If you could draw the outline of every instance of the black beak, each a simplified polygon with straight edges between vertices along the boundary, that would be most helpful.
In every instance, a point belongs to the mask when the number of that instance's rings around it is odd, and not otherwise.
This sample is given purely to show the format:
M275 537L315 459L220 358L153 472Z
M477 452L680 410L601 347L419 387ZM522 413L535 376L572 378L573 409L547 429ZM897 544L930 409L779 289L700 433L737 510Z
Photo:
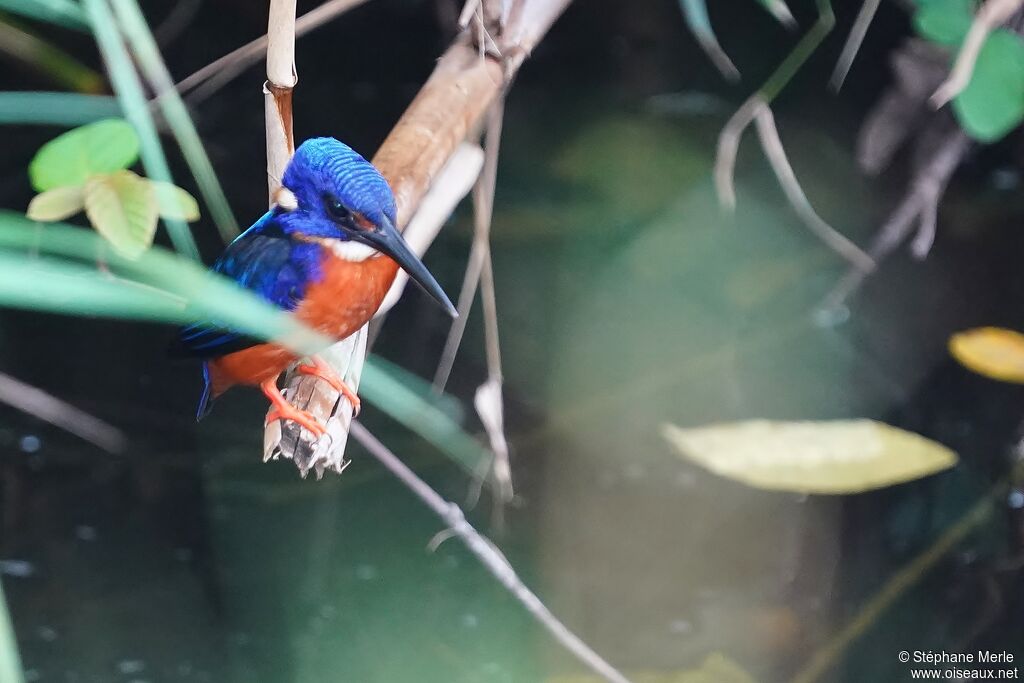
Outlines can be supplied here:
M435 279L411 249L390 220L385 217L381 225L375 230L361 231L354 236L391 258L417 282L423 290L442 306L453 319L458 317L457 310Z

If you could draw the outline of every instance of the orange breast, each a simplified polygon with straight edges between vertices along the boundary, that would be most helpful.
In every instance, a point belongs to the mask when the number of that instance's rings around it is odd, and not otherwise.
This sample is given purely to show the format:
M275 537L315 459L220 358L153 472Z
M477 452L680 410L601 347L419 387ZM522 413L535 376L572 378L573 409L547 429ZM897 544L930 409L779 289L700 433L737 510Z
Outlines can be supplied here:
M303 301L293 313L299 320L328 336L339 340L349 336L369 321L380 305L397 273L398 266L390 257L376 256L361 262L348 262L329 254L323 265L324 278L307 289ZM256 385L281 373L298 358L294 353L274 344L262 344L212 360L208 363L213 395L218 395L234 384Z

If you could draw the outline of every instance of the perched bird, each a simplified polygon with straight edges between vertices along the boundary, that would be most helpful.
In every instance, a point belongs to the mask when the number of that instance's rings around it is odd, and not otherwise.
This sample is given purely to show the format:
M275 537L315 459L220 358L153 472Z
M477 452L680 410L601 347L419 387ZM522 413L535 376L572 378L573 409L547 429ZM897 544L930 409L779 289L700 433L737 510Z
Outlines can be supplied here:
M391 189L377 169L351 148L333 138L313 138L301 144L287 167L273 208L229 245L212 270L228 277L327 336L339 340L353 334L374 315L390 287L400 266L454 317L456 310L441 288L396 229L396 207ZM277 387L277 377L299 357L287 348L248 337L210 323L181 328L176 346L178 353L203 359L205 386L196 417L201 419L210 409L212 400L236 384L259 385L275 408L267 419L293 420L318 437L326 430L312 415L289 404ZM300 371L321 377L358 407L358 398L327 364L314 355L311 365L301 364Z

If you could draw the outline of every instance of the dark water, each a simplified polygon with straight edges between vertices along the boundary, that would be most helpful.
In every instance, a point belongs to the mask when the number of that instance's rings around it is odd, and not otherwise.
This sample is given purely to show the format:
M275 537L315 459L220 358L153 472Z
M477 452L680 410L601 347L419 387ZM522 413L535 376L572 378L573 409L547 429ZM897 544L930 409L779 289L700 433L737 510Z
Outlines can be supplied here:
M471 513L552 609L616 666L644 681L689 681L684 672L719 652L759 681L789 681L842 641L817 681L908 681L899 650L1009 650L1022 658L1021 496L992 488L1007 478L1021 435L1024 391L970 375L949 359L944 344L953 331L984 323L1021 327L1019 189L997 190L990 180L1001 161L983 156L967 166L944 205L937 248L925 263L898 255L852 300L847 317L823 325L815 309L844 267L802 227L784 201L751 138L741 148L735 218L720 213L709 180L716 136L744 89L724 90L682 32L673 2L649 2L636 11L609 3L579 3L517 82L506 119L493 242L517 499L497 529L487 495ZM125 457L107 456L10 410L1 413L4 583L29 681L575 681L582 672L454 539L426 550L441 524L371 459L352 446L353 465L339 478L302 482L289 464L259 465L262 399L253 393L226 397L209 420L196 427L190 416L199 385L195 369L163 359L168 329L5 312L0 320L2 369L60 395L122 427L133 441ZM791 419L874 417L921 433L957 449L962 463L951 472L878 492L843 498L761 492L714 476L680 460L658 434L663 422L688 426L752 417ZM379 142L444 46L428 5L387 3L362 9L299 45L298 134L335 134L368 151ZM839 99L820 89L836 45L779 107L779 126L798 175L819 211L854 240L864 244L903 186L899 171L878 181L861 177L851 156L855 126L883 80L884 60L869 60ZM195 110L237 213L254 217L262 202L262 115L258 68ZM168 45L168 60L179 77L260 31L261 8L227 2L200 10L197 33ZM417 292L395 310L376 350L428 378L445 337L444 320ZM443 456L369 408L366 423L446 496L463 502L473 484ZM729 27L723 38L754 83L791 41L767 22ZM456 292L469 246L470 223L464 210L444 232L427 259L448 290ZM485 373L478 309L456 366L451 390L468 404ZM23 206L28 191L14 154L4 162L4 206ZM902 28L898 16L886 15L867 47L883 52ZM659 113L650 95L682 91L682 113ZM25 131L23 159L50 131ZM928 552L949 533L959 534L944 552ZM846 642L850 623L864 626Z

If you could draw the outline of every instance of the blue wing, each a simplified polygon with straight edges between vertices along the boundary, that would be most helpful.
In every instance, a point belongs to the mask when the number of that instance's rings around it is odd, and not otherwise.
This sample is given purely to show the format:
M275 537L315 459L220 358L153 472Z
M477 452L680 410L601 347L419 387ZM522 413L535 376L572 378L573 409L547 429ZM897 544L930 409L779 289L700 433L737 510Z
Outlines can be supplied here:
M320 246L291 239L281 228L272 211L268 213L233 241L214 265L213 270L234 280L242 286L258 294L274 305L288 311L294 310L301 301L309 284L318 277ZM235 332L209 321L181 328L173 351L178 355L206 358L218 357L256 345L261 341Z

